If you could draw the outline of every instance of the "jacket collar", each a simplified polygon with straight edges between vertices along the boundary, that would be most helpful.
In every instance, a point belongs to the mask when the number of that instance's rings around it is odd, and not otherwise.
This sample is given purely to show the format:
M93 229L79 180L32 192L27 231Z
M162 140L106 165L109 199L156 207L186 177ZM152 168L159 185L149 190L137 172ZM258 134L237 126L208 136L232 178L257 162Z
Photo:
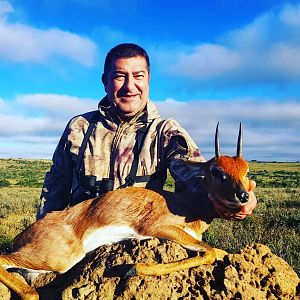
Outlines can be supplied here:
M158 111L156 105L149 99L143 111L142 111L136 115L131 119L128 121L129 123L134 122L134 123L139 122L148 123L146 122L151 122L153 119L160 118L159 112ZM106 96L98 103L98 108L101 114L105 116L109 116L113 119L116 124L121 123L121 121L115 110L114 106L112 106L107 98L107 96Z

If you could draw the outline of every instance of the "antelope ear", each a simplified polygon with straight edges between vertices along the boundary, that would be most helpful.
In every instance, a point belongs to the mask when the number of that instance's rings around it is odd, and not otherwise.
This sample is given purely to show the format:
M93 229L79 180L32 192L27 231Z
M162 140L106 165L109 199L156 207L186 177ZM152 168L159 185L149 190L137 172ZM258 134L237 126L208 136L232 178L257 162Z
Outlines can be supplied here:
M187 158L181 158L179 159L175 159L171 161L169 169L172 176L175 180L175 181L179 180L180 181L186 181L193 177L200 177L205 176L203 169L201 166L204 163L198 161L186 159Z
M202 165L203 163L203 161L200 161L199 156L195 157L190 157L183 156L179 157L175 157L174 160L180 161L184 161L183 162L192 166L197 166L195 167Z

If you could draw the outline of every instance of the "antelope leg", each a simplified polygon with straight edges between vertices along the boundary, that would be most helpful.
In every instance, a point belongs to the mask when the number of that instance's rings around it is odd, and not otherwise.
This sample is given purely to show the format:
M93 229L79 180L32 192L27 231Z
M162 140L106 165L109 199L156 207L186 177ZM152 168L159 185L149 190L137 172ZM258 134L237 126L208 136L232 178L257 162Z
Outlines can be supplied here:
M39 297L38 293L25 283L11 274L2 267L0 265L0 282L1 282L20 296L21 299L26 300L37 300L40 298Z
M183 259L175 262L163 264L157 264L137 263L127 272L125 276L144 275L153 275L157 276L167 274L181 270L184 270L204 264L210 265L215 261L216 255L214 249L205 243L196 239L181 229L175 226L164 227L164 230L159 230L155 232L154 236L161 238L165 238L169 240L177 242L186 248L195 251L204 251L204 254L202 256L198 256L191 258Z

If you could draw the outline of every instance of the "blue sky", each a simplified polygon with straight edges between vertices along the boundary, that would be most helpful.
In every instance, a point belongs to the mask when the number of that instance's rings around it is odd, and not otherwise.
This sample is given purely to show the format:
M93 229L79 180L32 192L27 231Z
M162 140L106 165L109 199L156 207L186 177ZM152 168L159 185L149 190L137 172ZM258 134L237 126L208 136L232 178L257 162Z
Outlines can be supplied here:
M123 42L136 42L148 51L151 62L151 87L150 96L164 117L174 117L188 130L206 158L213 156L213 137L216 124L220 120L221 152L228 154L234 154L239 121L244 123L244 155L246 159L289 161L300 160L300 1L250 0L239 1L227 0L211 1L103 0L25 0L0 0L0 157L50 158L66 124L73 115L96 109L98 102L105 94L100 80L103 68L103 59L111 47Z

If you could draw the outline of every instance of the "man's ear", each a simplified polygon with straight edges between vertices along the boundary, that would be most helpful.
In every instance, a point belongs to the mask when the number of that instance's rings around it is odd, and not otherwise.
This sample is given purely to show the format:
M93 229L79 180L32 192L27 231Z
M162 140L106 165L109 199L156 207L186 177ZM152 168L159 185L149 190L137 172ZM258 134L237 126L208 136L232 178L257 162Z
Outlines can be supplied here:
M105 74L106 73L103 73L101 79L104 86L106 92L107 81L107 78Z

